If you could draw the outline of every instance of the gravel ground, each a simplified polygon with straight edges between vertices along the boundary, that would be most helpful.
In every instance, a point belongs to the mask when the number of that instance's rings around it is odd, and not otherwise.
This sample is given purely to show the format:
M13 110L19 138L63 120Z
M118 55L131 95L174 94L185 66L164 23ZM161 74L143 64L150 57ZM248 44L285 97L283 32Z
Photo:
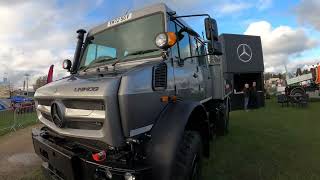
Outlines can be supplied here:
M13 132L3 136L0 136L0 179L8 180L15 179L19 179L30 172L40 167L41 161L39 157L34 153L33 145L31 137L31 129L40 125L33 125L35 126L30 126L26 128L18 130L17 132Z

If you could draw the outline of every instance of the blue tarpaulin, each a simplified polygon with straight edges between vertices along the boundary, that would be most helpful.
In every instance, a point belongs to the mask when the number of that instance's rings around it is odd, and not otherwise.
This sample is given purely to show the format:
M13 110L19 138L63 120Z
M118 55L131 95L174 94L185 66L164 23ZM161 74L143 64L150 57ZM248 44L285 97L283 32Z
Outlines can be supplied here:
M12 103L22 103L29 102L33 102L33 99L21 96L14 96L10 98Z
M0 111L3 110L5 110L6 109L4 105L0 104Z

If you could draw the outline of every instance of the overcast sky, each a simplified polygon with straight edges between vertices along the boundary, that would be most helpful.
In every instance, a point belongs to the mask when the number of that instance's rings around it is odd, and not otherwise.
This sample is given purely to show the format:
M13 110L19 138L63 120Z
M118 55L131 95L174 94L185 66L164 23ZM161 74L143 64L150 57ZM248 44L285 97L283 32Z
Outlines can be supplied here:
M72 58L76 41L75 31L80 28L87 29L130 11L158 2L166 2L171 9L176 10L178 14L208 13L217 19L220 33L231 33L255 35L261 36L264 54L265 68L266 72L283 72L285 63L291 71L299 67L306 67L319 62L320 46L320 0L284 0L280 1L272 0L164 0L123 0L119 1L107 0L71 0L67 1L59 0L0 0L0 79L8 72L10 81L15 83L16 87L21 87L23 82L23 74L30 73L33 81L38 77L46 74L50 65L55 64L55 79L64 76L66 72L61 69L61 63L63 59ZM203 31L202 18L186 21L199 32Z

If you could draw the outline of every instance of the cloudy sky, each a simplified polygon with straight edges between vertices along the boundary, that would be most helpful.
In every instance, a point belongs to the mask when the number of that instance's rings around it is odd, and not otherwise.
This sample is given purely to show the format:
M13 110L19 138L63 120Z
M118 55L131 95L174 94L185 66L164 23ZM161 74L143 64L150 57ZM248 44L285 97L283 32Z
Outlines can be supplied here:
M123 14L129 11L158 2L164 2L179 14L208 13L217 19L220 33L231 33L255 35L261 36L264 54L265 68L267 72L283 72L285 63L291 71L299 67L307 67L320 61L320 0L284 0L280 1L272 0L123 0L119 1L107 0L71 0L67 1L59 0L0 0L0 80L7 72L11 82L15 83L15 87L21 87L24 79L23 74L29 73L33 82L38 77L46 74L50 65L55 64L55 78L61 77L66 74L61 68L62 59L72 58L76 41L75 31L80 28L89 28ZM199 32L203 31L202 18L186 21Z

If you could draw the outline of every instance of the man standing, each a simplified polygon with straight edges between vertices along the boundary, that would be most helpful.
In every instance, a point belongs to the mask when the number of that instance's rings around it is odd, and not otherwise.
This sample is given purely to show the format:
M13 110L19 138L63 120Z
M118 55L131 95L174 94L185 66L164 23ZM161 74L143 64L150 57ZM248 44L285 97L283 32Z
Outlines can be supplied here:
M249 85L250 84L246 83L244 89L243 88L244 100L244 110L248 112L248 106L250 93L249 92Z
M250 102L250 107L255 108L257 108L257 95L256 82L253 82L250 93L250 100L251 104Z

